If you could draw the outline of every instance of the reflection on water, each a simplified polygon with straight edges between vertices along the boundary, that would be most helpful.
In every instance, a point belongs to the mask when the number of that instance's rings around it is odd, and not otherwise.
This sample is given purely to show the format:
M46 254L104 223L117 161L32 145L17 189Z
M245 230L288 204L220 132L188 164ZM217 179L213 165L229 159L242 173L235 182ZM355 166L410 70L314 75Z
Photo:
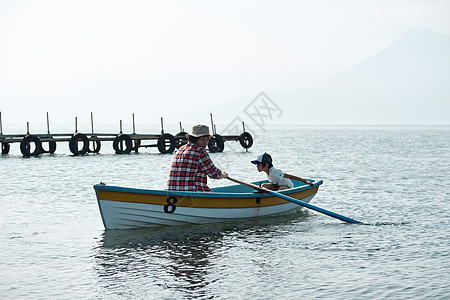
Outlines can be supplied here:
M152 229L106 230L95 251L96 270L102 294L136 298L161 298L174 296L190 298L208 298L213 297L214 292L210 285L218 279L215 261L227 253L237 240L251 240L253 235L257 235L260 241L262 234L266 240L279 237L289 232L282 228L294 222L303 222L310 216L307 211L301 210L294 214L263 219L247 220L237 223L229 223L168 227ZM143 295L143 290L149 294ZM139 291L139 295L134 294Z
M196 291L199 296L208 284L205 278L210 267L208 258L221 246L221 232L194 233L192 228L178 229L143 230L117 231L108 231L104 233L103 245L96 256L98 264L99 277L107 280L101 285L108 289L111 285L123 285L123 292L128 291L132 297L133 289L126 285L128 277L140 278L147 278L148 282L146 284L164 289L173 289L188 293Z

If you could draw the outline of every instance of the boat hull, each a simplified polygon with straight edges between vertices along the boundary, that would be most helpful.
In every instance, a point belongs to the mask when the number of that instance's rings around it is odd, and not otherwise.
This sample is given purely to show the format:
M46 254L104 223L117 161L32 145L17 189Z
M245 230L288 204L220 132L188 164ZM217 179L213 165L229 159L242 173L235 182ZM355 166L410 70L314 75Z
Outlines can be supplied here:
M126 229L150 227L227 222L243 219L281 215L291 213L295 210L301 208L299 205L264 193L255 192L250 189L246 190L236 186L232 186L225 188L218 188L216 192L187 192L134 189L110 186L100 184L94 186L103 222L106 229ZM282 193L308 203L317 193L321 180L314 187L302 186L287 190Z

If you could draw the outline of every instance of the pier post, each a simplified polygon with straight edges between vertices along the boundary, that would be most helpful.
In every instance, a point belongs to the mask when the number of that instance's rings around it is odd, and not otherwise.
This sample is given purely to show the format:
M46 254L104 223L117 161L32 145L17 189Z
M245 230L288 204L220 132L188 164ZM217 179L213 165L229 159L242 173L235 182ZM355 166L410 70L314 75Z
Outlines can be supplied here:
M77 126L77 117L75 117L75 133L79 132L78 131Z
M211 129L214 136L216 134L215 127L213 120L212 112L211 114L210 112L211 125Z
M165 134L164 133L163 122L163 117L161 117L161 135Z
M47 133L50 134L49 125L49 113L48 112L46 113L47 117Z
M92 134L94 134L94 130L93 119L93 112L91 112L91 128Z
M135 117L133 112L132 114L133 128L133 134L136 134L135 127Z
M91 149L89 144L88 151L90 153L99 153L99 152L101 148L101 142L98 140L94 140L92 139L97 139L97 136L94 135L94 125L93 116L93 112L91 112L91 130L92 134L90 138L92 141L93 148Z
M243 120L242 122L243 130L244 134L246 132L245 128L245 124ZM248 152L248 148L245 148L245 151Z
M2 128L2 123L1 110L0 112L0 135L3 135Z

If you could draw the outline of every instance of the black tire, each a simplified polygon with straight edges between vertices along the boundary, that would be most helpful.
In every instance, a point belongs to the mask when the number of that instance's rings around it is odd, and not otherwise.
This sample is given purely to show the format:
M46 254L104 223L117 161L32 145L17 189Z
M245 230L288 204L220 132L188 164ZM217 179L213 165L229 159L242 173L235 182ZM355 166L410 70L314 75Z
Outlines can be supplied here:
M52 154L56 151L57 145L56 146L56 141L52 140L50 140L49 142L48 140L49 150L45 150L43 146L43 144L41 144L42 148L42 153L48 153ZM49 138L52 139L54 138L50 136Z
M40 140L37 136L31 135L26 135L22 140L20 145L20 149L22 153L25 157L36 156L40 155L42 152L42 144ZM35 146L35 150L31 152L31 145L33 142Z
M75 133L71 138L69 142L69 148L73 155L77 156L80 155L85 155L89 150L89 141L86 135L85 135L81 133ZM80 142L84 143L83 144L81 149L79 149L78 144Z
M243 132L239 137L239 141L242 147L247 149L248 148L252 147L253 143L253 139L250 133L246 132Z
M209 151L213 153L218 152L223 152L224 148L224 142L223 138L219 135L216 134L209 139L208 143L208 147Z
M176 142L174 136L173 136L170 134L167 133L162 135L158 138L157 145L159 151L164 154L173 153L176 147Z
M9 143L1 143L2 147L1 146L2 155L4 155L8 154L10 150L10 146Z
M132 142L131 137L125 134L120 134L114 139L113 143L113 147L117 155L118 154L129 154L131 151L133 147L132 146ZM125 147L124 149L124 145L125 143Z
M187 143L188 141L188 139L186 137L187 132L179 132L179 133L175 135L176 147L178 149L183 145Z
M90 141L92 142L92 150L90 146L89 145L89 149L88 152L91 153L99 153L101 148L101 142L98 140L94 140ZM91 136L91 140L93 138L97 138L97 136Z

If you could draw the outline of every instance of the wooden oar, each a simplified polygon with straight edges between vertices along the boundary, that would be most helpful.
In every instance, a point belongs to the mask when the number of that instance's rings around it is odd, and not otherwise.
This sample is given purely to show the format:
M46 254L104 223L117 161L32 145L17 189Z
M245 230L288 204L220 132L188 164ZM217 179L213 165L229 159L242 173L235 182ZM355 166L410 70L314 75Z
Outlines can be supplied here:
M263 187L258 186L254 184L245 182L240 180L229 177L227 179L240 184L254 189L263 192L268 193L272 195L294 203L313 210L338 219L348 223L363 224L362 222L349 218L333 212L327 210L313 205L299 200L274 191L268 189Z

